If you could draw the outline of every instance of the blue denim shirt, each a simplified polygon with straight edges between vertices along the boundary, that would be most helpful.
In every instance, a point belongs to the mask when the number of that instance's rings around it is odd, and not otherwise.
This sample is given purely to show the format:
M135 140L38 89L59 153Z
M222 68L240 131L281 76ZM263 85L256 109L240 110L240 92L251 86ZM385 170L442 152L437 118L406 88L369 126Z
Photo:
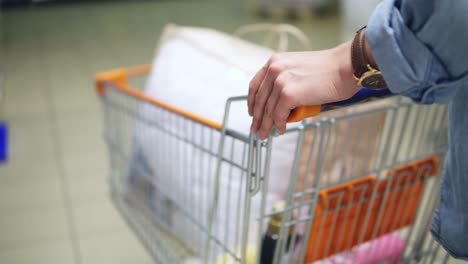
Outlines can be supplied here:
M449 129L448 150L441 185L440 204L435 213L431 229L433 236L452 256L468 260L468 1L464 0L384 0L376 9L370 18L366 31L366 35L371 51L385 78L390 90L410 97L417 102L425 104L444 103L449 104Z

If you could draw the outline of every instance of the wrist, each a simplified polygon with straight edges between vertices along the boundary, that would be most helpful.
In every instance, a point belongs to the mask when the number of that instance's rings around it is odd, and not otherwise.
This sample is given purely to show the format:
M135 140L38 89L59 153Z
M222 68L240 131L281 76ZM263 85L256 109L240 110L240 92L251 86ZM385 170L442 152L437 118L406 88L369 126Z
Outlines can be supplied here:
M359 91L360 87L357 83L354 77L354 71L352 63L351 54L351 50L352 42L348 41L338 46L334 49L335 56L338 67L338 78L342 81L338 82L341 86L336 89L342 89L343 94L347 98L343 98L343 100L349 98Z

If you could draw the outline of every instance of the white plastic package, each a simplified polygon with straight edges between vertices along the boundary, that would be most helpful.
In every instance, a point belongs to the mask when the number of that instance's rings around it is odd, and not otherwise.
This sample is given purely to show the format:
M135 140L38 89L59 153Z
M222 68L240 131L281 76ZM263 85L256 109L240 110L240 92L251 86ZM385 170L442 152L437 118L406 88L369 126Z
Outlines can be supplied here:
M206 29L188 28L168 26L164 32L145 90L147 95L168 104L218 123L222 123L226 101L229 97L247 95L249 82L253 75L268 59L272 55L273 51L222 33ZM180 146L176 138L161 137L159 128L140 122L137 126L134 147L139 159L132 159L132 163L144 163L153 176L159 187L164 187L165 196L155 192L153 204L160 209L167 205L166 197L175 206L168 210L168 220L171 230L196 252L202 254L204 243L202 232L195 227L188 216L194 216L201 226L206 226L213 198L213 185L216 166L216 156L197 152L196 147L188 142L176 150L162 154L157 151L162 146ZM245 201L246 183L236 175L234 180L228 165L222 164L219 187L219 202L213 222L213 235L224 244L229 245L234 249L240 245L238 227L233 223L244 214L235 210L239 204L243 205ZM297 135L286 135L275 139L272 154L269 191L266 196L266 207L268 211L275 202L284 198L292 166ZM251 119L248 114L246 102L233 104L227 127L234 130L248 135ZM178 133L184 133L170 120L162 120L153 105L145 104L140 107L140 116L147 121L159 117L158 123L169 131L179 129ZM249 244L256 245L258 232L256 223L260 212L260 194L251 200L251 213L249 223ZM207 149L218 150L220 133L201 129L197 133L195 142ZM233 161L241 165L246 150L240 141L233 144L226 144L225 153L233 152ZM213 245L211 262L225 252ZM183 164L172 162L179 158L180 153L186 153ZM207 175L200 175L201 170L208 171ZM191 168L180 169L183 165Z

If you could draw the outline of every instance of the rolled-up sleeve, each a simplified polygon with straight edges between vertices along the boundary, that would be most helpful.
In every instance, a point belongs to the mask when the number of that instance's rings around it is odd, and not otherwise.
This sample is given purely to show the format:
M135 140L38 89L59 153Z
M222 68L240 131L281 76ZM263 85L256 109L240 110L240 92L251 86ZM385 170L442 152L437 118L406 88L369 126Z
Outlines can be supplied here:
M449 102L453 95L456 88L462 85L463 80L453 79L447 71L445 66L427 43L423 42L406 24L402 14L399 9L400 4L395 2L395 0L385 0L379 4L371 16L366 29L366 37L372 53L389 87L392 92L402 94L410 97L417 102L426 104L435 103L445 103ZM423 10L425 7L420 5L414 8L422 9L421 12L428 12Z
M431 230L434 237L453 257L468 260L468 191L468 166L466 159L468 152L468 142L466 138L468 131L468 65L468 6L468 1L452 0L383 0L371 16L366 31L366 37L372 53L390 89L394 92L406 95L421 103L448 103L449 123L448 149L442 178L439 204L432 222Z

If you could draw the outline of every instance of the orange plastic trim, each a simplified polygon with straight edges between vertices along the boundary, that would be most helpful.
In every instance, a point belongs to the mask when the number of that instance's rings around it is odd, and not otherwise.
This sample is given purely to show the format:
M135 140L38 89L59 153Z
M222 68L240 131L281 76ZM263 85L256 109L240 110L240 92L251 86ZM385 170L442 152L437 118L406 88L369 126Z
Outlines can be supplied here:
M145 74L149 73L152 67L152 65L150 64L144 64L146 65L142 65L126 68L126 73L127 71L128 76L139 75Z
M375 177L369 176L358 179L349 181L344 184L333 186L325 190L319 191L319 200L322 202L317 205L323 209L333 209L340 205L345 205L351 201L349 200L355 201L361 198L365 195L369 195L372 191L372 187L374 186L375 182Z
M128 77L134 75L147 74L151 68L151 64L144 65L128 68L119 68L99 73L95 75L95 86L98 94L103 95L107 87L105 83L112 83L114 88L116 88L122 92L134 95L136 91L138 93L140 92L136 89L132 88L128 86ZM139 99L152 103L157 102L156 105L170 111L173 111L181 115L219 130L221 129L222 125L189 113L186 111L172 107L167 108L168 105L142 94L143 96L138 95ZM321 106L302 106L304 107L299 107L293 110L288 118L288 122L297 122L309 117L318 115L321 111Z
M292 110L287 120L287 122L298 122L306 118L315 116L321 113L321 106L303 106Z
M439 169L438 166L438 161L437 157L433 156L416 162L415 164L417 167L416 176L418 177L422 177L433 176L437 174Z
M144 65L128 68L121 68L99 73L95 75L95 84L97 92L100 96L104 94L108 88L116 89L128 95L138 99L152 104L202 124L218 130L222 130L222 125L218 123L197 115L150 97L146 95L142 92L128 85L128 77L134 75L147 74L150 70L152 65Z
M397 168L387 174L386 179L377 182L375 176L368 176L325 189L319 192L319 199L311 225L311 230L308 242L305 263L310 263L350 249L357 245L407 226L413 224L415 218L420 197L423 190L425 177L437 175L438 160L435 155Z
M118 88L119 87L124 85L127 83L127 79L128 75L126 69L122 68L117 68L119 69L115 69L104 72L99 73L95 75L95 84L96 90L99 95L103 95L105 92L106 86L107 88L106 83L111 83Z

